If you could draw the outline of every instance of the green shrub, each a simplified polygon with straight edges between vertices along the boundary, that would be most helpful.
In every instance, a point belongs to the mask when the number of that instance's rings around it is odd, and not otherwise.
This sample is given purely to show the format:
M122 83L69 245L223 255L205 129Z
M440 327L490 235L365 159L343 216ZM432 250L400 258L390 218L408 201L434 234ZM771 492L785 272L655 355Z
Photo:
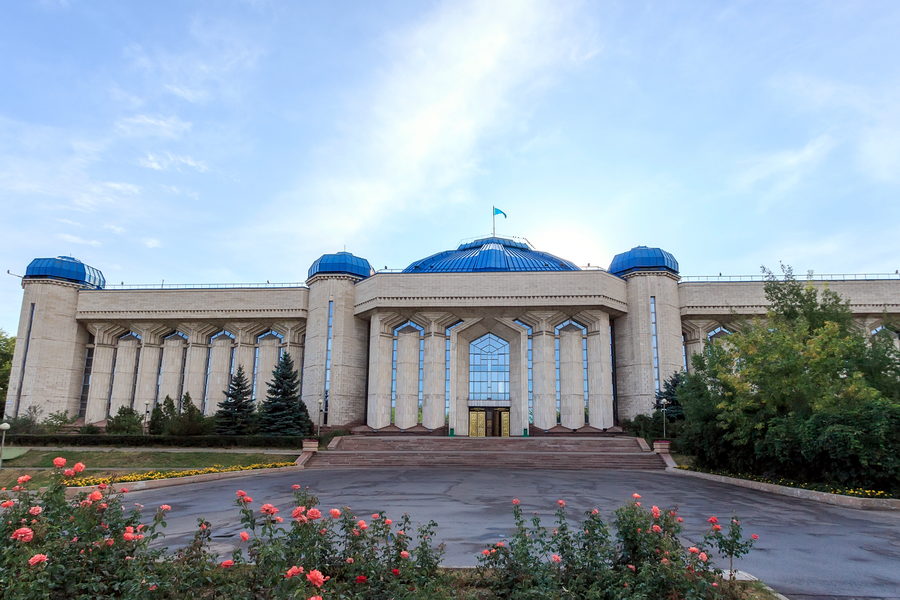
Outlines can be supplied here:
M106 427L107 432L113 434L140 434L143 430L143 420L140 414L131 407L121 406L115 416L108 419Z
M102 446L147 447L159 446L168 447L212 447L281 448L300 449L304 438L287 436L223 436L215 435L193 436L156 436L111 434L79 435L12 434L7 436L7 443L25 446Z
M7 422L10 426L10 433L33 434L45 433L45 428L40 422L40 417L42 410L38 407L33 405L28 407L25 411L19 414L19 416L8 419Z
M87 424L79 428L78 431L79 434L95 435L101 433L101 429L95 425L91 424Z

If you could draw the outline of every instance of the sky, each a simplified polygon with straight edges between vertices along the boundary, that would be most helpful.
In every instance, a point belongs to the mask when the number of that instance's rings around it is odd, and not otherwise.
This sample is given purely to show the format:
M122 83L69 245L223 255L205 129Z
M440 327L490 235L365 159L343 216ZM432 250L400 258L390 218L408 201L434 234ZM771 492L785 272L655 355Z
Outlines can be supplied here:
M536 247L583 265L607 266L614 255L637 245L660 246L676 255L683 275L753 274L784 261L800 273L894 273L900 266L900 3L893 1L627 1L505 0L124 2L117 0L25 0L3 3L0 27L0 268L21 275L32 258L68 254L102 270L110 284L303 282L310 264L322 254L346 249L380 267L397 268L491 231L492 205L509 215L497 221L497 234L524 237ZM20 279L3 273L0 279L0 328L15 334L21 305Z

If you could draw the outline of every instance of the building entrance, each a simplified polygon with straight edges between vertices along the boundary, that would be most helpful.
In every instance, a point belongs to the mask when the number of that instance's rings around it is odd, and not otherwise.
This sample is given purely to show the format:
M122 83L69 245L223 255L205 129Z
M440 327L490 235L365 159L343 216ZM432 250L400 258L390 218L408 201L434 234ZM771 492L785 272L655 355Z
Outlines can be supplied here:
M469 408L469 437L509 437L510 433L510 417L509 408L502 408L478 407L480 408Z

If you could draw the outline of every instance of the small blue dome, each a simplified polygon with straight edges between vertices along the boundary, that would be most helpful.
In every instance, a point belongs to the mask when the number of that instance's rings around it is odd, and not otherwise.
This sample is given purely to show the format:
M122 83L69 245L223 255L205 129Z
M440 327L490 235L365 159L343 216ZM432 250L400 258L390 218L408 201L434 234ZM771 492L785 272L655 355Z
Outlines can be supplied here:
M610 264L608 271L614 275L621 276L638 271L666 271L677 274L679 269L677 261L672 254L659 248L652 248L645 246L637 246L628 251L615 256Z
M534 250L528 244L510 239L497 237L487 237L460 245L457 249L440 252L415 262L404 269L403 273L468 272L541 271L569 271L580 270L575 264L551 254Z
M331 254L326 254L322 256L313 263L309 269L308 276L310 278L317 274L323 273L342 274L348 274L364 278L369 277L373 272L372 268L369 262L365 259L344 251Z
M37 258L31 261L26 270L25 279L58 279L80 284L95 289L103 289L105 285L105 279L101 271L84 263L72 257L64 256L53 258Z

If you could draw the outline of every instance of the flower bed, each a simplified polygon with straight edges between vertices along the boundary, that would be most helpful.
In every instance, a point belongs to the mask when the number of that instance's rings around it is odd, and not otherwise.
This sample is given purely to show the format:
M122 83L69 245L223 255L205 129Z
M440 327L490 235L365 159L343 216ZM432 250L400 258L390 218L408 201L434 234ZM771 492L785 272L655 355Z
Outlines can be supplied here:
M0 587L6 597L22 600L83 598L272 600L294 598L309 600L431 599L468 598L474 600L584 598L630 600L653 598L737 600L744 597L742 588L712 564L714 550L731 561L749 552L757 535L745 540L739 519L707 518L708 532L690 548L679 541L683 519L675 509L643 508L638 494L614 513L610 528L595 508L578 519L570 519L564 500L558 500L553 527L545 527L537 516L526 521L521 502L513 499L514 533L482 550L479 567L462 578L439 568L443 547L433 542L437 525L433 521L415 529L406 514L394 520L383 512L357 516L346 507L319 508L317 499L299 485L294 485L291 505L280 507L255 500L241 489L233 497L243 530L234 535L238 548L224 557L211 551L212 523L200 517L191 543L173 552L151 542L162 537L170 505L162 504L145 517L142 505L125 502L125 491L103 483L66 500L66 459L57 458L55 483L39 491L30 490L28 475L20 477L14 489L0 492ZM71 471L82 472L85 466L78 462Z
M741 473L737 474L725 471L701 469L694 466L678 465L678 469L748 480L769 484L847 496L865 498L890 499L898 496L882 490L872 490L860 488L846 488L829 484L801 482L784 478L770 478L747 473Z
M175 471L153 471L130 473L112 476L92 477L72 477L63 479L67 487L76 487L95 486L101 484L122 483L183 477L213 473L220 473L295 466L295 462L273 462L271 463L261 463L249 465L240 465L223 467L215 465L205 468Z

